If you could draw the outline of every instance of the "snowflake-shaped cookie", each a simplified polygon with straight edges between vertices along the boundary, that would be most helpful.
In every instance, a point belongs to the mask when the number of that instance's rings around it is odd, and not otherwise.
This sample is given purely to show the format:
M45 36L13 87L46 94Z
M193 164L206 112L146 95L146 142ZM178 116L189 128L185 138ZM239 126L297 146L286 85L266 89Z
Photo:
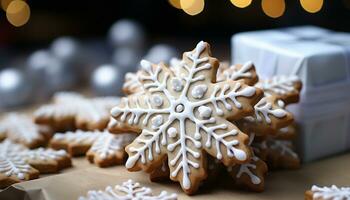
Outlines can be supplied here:
M264 189L265 180L265 176L268 170L268 168L266 164L259 156L255 155L255 150L253 147L253 155L249 163L227 167L228 171L235 181L236 184L245 188L258 192L262 192ZM252 144L255 137L254 133L250 137L250 144Z
M101 167L106 167L114 165L123 163L126 156L125 153L125 146L131 143L131 141L135 138L134 134L127 134L129 133L113 135L108 130L102 131L86 131L78 130L74 132L60 133L55 134L50 143L50 147L54 149L64 149L70 153L70 155L75 156L86 155L89 161L96 164Z
M111 108L119 103L119 98L115 97L86 98L77 93L69 92L63 92L57 93L54 97L54 103L40 107L34 114L35 118L35 122L39 124L46 124L51 126L56 130L67 130L71 129L96 130L94 129L102 130L106 127L109 121L110 117L109 112Z
M330 187L319 187L315 185L310 188L312 189L305 193L305 199L308 200L350 200L350 187L338 187L334 185L333 185Z
M258 87L264 90L264 92L268 95L273 95L282 100L288 104L293 103L295 103L299 101L299 94L301 90L302 86L302 83L300 79L296 76L290 76L282 75L280 76L275 76L269 79L258 81L260 82L255 85Z
M22 144L30 148L34 148L45 145L47 143L47 139L51 136L51 131L48 127L35 124L30 116L22 114L15 113L11 113L4 116L4 118L0 122L0 135L6 135L6 137L12 141Z
M129 170L138 170L143 169L149 172L162 165L163 160L167 157L170 169L170 179L179 181L183 189L188 193L195 192L199 184L206 176L206 172L204 168L206 160L204 152L208 153L220 160L227 166L237 163L244 163L250 160L250 150L247 144L249 138L232 123L227 120L238 120L245 116L252 114L254 105L262 95L261 91L254 87L248 86L242 83L229 80L216 83L216 72L218 65L218 61L210 56L209 44L200 41L192 52L184 53L183 59L184 64L180 66L178 75L174 74L172 70L161 64L156 65L143 60L141 64L142 68L139 79L145 91L144 95L133 95L122 99L120 104L112 109L112 115L121 125L121 131L130 127L141 133L131 145L126 148L129 155L126 165Z
M71 166L71 160L68 154L64 150L57 151L50 149L46 149L40 148L31 150L19 144L13 143L9 140L5 140L4 142L0 143L0 188L3 188L15 183L22 181L38 178L39 173L52 173Z
M169 195L166 191L162 191L159 195L155 196L152 193L152 189L145 187L141 187L140 183L136 183L131 180L129 180L120 185L116 185L114 188L110 186L106 187L107 188L103 191L99 190L100 191L89 191L86 197L80 197L79 200L176 200L178 196L174 193Z
M258 154L260 158L266 158L265 160L269 167L269 168L274 169L298 169L300 166L300 160L298 155L294 150L292 141L288 140L280 140L272 138L268 138L268 139L263 141L258 144L253 144L254 148L255 148L260 152L256 153Z
M217 79L221 81L227 80L240 81L249 85L256 85L264 90L264 96L254 107L255 112L254 115L246 117L240 121L241 126L245 126L246 130L252 131L258 135L275 134L279 129L288 125L293 122L293 118L292 114L285 109L285 102L282 100L289 100L290 96L286 97L291 93L284 93L279 95L272 93L268 87L264 87L261 85L268 85L263 83L270 83L270 80L262 81L257 84L258 79L255 68L252 62L249 61L242 65L239 64L228 67L223 67L219 70L217 75ZM274 81L274 87L279 88L284 88L285 81ZM293 98L298 97L300 88L295 88L297 87L293 88ZM273 80L282 80L287 79L296 80L295 77L291 78L283 77L285 78L273 78ZM301 85L300 81L296 85L300 85ZM290 85L293 87L294 85Z

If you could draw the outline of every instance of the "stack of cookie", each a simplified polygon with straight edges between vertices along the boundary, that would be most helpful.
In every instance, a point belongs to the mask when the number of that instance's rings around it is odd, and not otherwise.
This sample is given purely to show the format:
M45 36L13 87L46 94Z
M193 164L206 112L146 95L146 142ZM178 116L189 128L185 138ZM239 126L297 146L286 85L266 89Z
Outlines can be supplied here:
M110 116L110 109L119 103L119 97L107 97L87 98L77 93L69 92L62 92L54 95L52 104L41 106L34 114L34 119L37 124L45 125L51 127L57 132L49 142L49 146L54 149L58 150L62 149L67 151L72 156L80 156L85 155L90 162L96 164L100 167L107 167L123 163L126 156L124 149L126 145L130 143L135 137L133 134L126 134L112 135L106 129L108 124L114 121Z
M106 167L123 163L125 159L126 155L124 148L128 144L136 137L132 134L122 134L114 135L110 134L106 128L108 124L114 121L110 116L110 109L119 103L119 98L115 97L87 98L77 93L67 92L62 92L54 95L53 103L39 107L32 115L34 116L15 113L11 113L4 116L0 123L0 140L4 140L0 145L0 188L6 187L14 183L34 179L39 177L39 173L52 173L71 166L71 156L77 156L86 155L87 159L92 163L96 163L99 167ZM41 147L50 147L45 149Z
M151 174L151 180L158 180L167 177L178 182L187 194L194 194L202 183L218 173L223 165L237 184L251 190L260 191L264 190L264 180L268 165L270 169L279 168L299 168L299 160L297 155L293 150L291 140L295 134L292 114L286 110L285 105L298 102L301 83L297 77L276 77L270 80L259 81L253 64L249 62L243 65L227 66L223 64L219 67L219 61L211 56L209 43L199 42L193 51L185 52L182 60L173 62L169 67L162 63L154 64L144 60L140 62L142 67L138 72L127 74L123 90L128 96L121 99L120 103L112 109L111 113L115 121L109 125L109 131L115 134L130 132L140 134L125 148L129 156L126 162L126 167L131 171L137 171L142 170Z
M48 173L55 173L72 165L70 156L66 151L41 148L46 145L52 135L52 131L49 127L35 124L33 121L31 116L17 113L10 113L3 118L0 122L0 134L3 141L0 144L0 189L1 189L18 182L34 179L39 177L39 174Z

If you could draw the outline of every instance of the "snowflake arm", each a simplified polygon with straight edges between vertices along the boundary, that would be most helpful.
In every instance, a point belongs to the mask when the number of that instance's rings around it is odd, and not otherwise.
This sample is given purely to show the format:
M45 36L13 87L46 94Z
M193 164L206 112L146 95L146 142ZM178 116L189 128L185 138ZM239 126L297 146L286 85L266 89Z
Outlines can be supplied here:
M217 116L233 120L252 114L253 110L252 104L255 104L262 95L262 91L254 87L248 86L238 82L225 81L225 82L216 83L211 89L208 89L207 94L209 96L202 98L204 99L193 103L195 106L199 106L209 104L215 108L213 110Z
M18 182L20 181L33 179L38 177L39 173L39 172L26 163L21 157L12 156L11 158L9 157L0 157L0 173L5 177L10 179L13 178L15 179L14 182Z
M151 117L161 114L166 114L170 112L169 108L154 109L151 104L159 99L161 99L160 101L163 101L161 96L156 95L152 97L152 99L145 95L140 96L136 95L133 95L126 98L122 98L121 102L122 103L112 109L111 113L114 118L119 123L123 123L127 127L135 127L136 130L140 130L144 127L146 127ZM161 106L164 104L161 102Z
M217 76L218 82L227 80L240 81L241 81L246 84L252 86L258 81L258 77L256 73L255 67L251 61L249 61L242 65L238 64L234 65L228 68L225 68L221 70L219 69Z
M273 96L264 96L254 107L254 115L250 116L244 118L244 123L250 131L254 132L258 135L270 134L275 135L279 129L288 125L292 123L294 119L291 113L285 109L285 105L283 101Z
M281 75L283 76L277 76L273 77L270 79L263 80L259 82L256 86L264 90L264 92L268 95L274 95L280 99L284 100L287 103L295 103L299 101L299 94L302 87L302 84L300 80L297 76L285 76Z

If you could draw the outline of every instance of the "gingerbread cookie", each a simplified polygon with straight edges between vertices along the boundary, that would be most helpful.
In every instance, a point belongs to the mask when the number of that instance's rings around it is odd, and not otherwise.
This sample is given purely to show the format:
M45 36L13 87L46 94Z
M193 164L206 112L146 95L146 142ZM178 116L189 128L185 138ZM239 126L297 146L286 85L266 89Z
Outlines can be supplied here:
M265 179L266 174L268 170L268 168L265 162L256 155L255 154L255 150L253 147L253 155L249 163L232 166L227 168L227 170L234 180L237 185L243 188L246 188L253 191L260 192L264 191ZM255 137L254 133L250 135L250 140L249 144L251 145L253 142Z
M43 106L38 109L34 114L35 118L35 122L39 124L44 124L48 125L52 127L57 131L68 130L72 129L93 130L103 130L107 125L109 121L110 117L109 112L111 108L119 103L119 98L115 97L86 98L77 93L69 92L63 92L57 93L54 97L53 104Z
M78 130L74 132L58 133L54 135L49 144L50 147L54 149L63 149L67 151L72 156L78 156L85 155L86 153L97 139L102 133L101 131L86 131Z
M58 133L54 136L50 142L50 147L54 149L64 149L69 152L73 156L77 156L86 155L88 160L92 163L96 164L100 167L106 167L123 163L126 156L124 149L126 145L130 144L135 137L133 134L123 134L113 135L106 131L87 131L77 130L76 132Z
M242 164L237 166L230 167L229 166L228 171L230 174L234 179L236 184L241 187L245 189L247 188L248 189L253 191L260 192L264 191L265 177L268 170L266 163L258 157L257 156L253 156L250 162L246 164Z
M142 187L139 183L131 181L133 180L129 180L121 184L121 186L117 185L114 187L108 186L104 191L98 190L100 191L95 191L93 190L88 192L86 197L79 197L79 200L129 200L133 199L158 200L176 200L178 196L174 193L169 195L167 191L163 191L158 195L156 195L156 196L152 194L152 188Z
M282 100L278 99L274 96L264 96L254 107L255 112L254 115L245 117L245 118L239 122L244 126L248 127L249 130L261 136L266 134L275 135L280 128L287 126L293 122L294 120L293 116L290 112L285 109L285 105Z
M86 155L89 161L96 164L100 167L106 167L114 165L122 164L126 158L125 147L126 145L130 144L135 137L133 134L123 134L113 135L106 131L101 134L93 144L89 150Z
M241 82L229 80L216 83L216 73L219 62L211 56L209 44L200 41L192 52L184 53L183 60L184 64L180 66L179 75L175 75L169 68L161 64L157 65L144 60L140 63L142 67L139 78L145 91L144 95L131 95L127 98L123 98L120 104L112 109L111 114L120 124L120 132L131 129L140 133L134 142L127 146L126 150L129 156L125 166L132 171L143 170L149 173L160 167L165 159L168 158L171 179L179 182L186 193L193 194L197 189L201 181L207 177L206 166L206 153L208 153L228 166L238 163L244 163L249 162L251 154L248 144L248 136L242 132L232 123L227 120L237 120L253 113L253 105L262 97L262 91L254 87L248 86Z
M305 192L305 200L350 200L350 187L338 187L334 185L333 185L330 187L319 187L314 185L311 189Z
M12 157L4 157L0 156L0 189L3 189L11 185L19 182L24 181L35 179L39 177L39 171L35 169L25 162L22 158L14 156Z
M300 80L297 76L285 76L281 75L283 76L277 76L273 77L270 79L263 80L256 84L256 86L262 89L263 89L266 94L276 96L278 100L279 99L283 100L286 104L295 103L299 101L299 94L301 90L302 86L302 84Z
M138 74L136 73L129 72L125 74L125 80L122 89L123 92L128 95L131 94L139 93L143 91L142 84L139 82L138 78Z
M249 61L244 64L239 64L230 66L228 65L221 64L218 70L217 76L217 80L218 82L228 80L239 81L240 79L244 83L251 86L255 85L258 81L258 78L255 67L251 61Z
M295 123L294 123L290 125L282 128L278 130L277 134L274 137L275 139L280 140L290 140L295 138L297 133L297 128Z
M19 144L15 144L8 140L6 140L0 144L0 188L3 188L15 183L28 180L34 179L39 177L39 173L52 173L57 172L60 170L71 166L71 159L65 151L56 151L49 149L44 149L42 148L30 150Z
M0 122L0 135L6 135L7 138L14 142L22 144L30 148L34 148L46 145L48 140L51 136L52 131L48 127L35 124L32 118L23 114L11 113L6 115Z
M282 140L272 139L273 138L266 140L267 150L268 148L267 163L270 169L296 169L300 168L300 160L298 156L294 151L292 142L287 140Z

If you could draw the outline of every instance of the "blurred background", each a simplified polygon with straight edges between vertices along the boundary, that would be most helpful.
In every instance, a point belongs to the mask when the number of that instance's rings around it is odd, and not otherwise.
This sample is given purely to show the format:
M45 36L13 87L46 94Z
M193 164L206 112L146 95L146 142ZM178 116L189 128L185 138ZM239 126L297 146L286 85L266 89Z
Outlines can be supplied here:
M350 32L350 0L243 0L177 0L79 1L48 1L0 0L2 9L0 15L0 108L11 108L31 102L38 102L48 99L51 94L57 91L74 89L83 87L91 89L95 95L111 95L120 94L121 83L126 72L137 70L139 59L146 58L154 62L164 61L169 62L172 57L180 57L180 52L191 49L199 40L206 40L214 46L212 54L223 60L229 60L230 50L230 37L235 33L243 31L301 25L315 25L339 31Z

